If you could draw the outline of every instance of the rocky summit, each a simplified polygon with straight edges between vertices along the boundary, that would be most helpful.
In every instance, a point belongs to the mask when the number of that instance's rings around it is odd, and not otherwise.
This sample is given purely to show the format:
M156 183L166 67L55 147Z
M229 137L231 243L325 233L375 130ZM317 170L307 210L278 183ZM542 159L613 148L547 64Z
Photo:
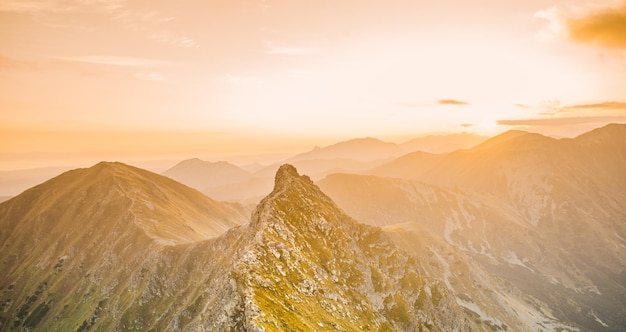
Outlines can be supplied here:
M300 176L292 165L282 165L277 173L274 191L259 204L249 226L247 245L235 261L235 275L248 300L246 307L247 328L270 330L316 330L466 330L468 326L464 314L441 285L426 279L421 272L420 262L394 245L380 229L358 223L344 213L305 176Z

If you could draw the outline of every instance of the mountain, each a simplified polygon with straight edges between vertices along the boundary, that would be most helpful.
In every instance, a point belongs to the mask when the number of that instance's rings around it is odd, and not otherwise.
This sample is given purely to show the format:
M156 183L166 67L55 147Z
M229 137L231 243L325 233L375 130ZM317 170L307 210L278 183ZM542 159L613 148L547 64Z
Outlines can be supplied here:
M366 138L359 138L341 142L321 148L317 147L310 151L299 154L287 160L287 162L292 162L301 160L336 159L349 159L359 161L371 161L399 156L404 152L399 146L394 143L384 142L378 139L368 137Z
M140 296L141 280L148 271L159 267L158 252L177 245L182 246L218 236L228 229L247 221L245 211L237 205L216 202L196 191L165 177L123 164L102 162L88 169L80 169L67 172L0 204L0 243L4 244L0 256L3 271L0 281L1 306L0 329L28 329L37 327L48 330L63 330L89 327L100 316L105 315L103 307L109 298L115 303L106 303L116 308L106 314L118 317Z
M266 193L272 190L274 180L274 175L279 168L281 164L275 164L263 167L256 172L231 183L224 184L206 187L207 182L196 182L194 188L200 190L208 196L222 200L231 201L235 201L244 204L253 203L255 205L264 197ZM307 173L314 179L319 179L333 172L360 172L365 171L381 164L381 161L368 162L352 160L353 159L316 159L314 160L297 160L291 163L291 164ZM196 174L204 173L201 171Z
M521 136L530 135L531 133L519 130L510 130L494 137L490 138L475 146L474 145L474 149L477 150L489 148L500 144Z
M554 222L559 213L561 204L570 204L590 202L606 198L609 202L614 201L609 207L624 201L626 193L623 189L626 184L626 175L622 166L626 164L626 141L624 137L626 125L609 125L573 139L555 139L536 134L517 132L509 132L494 138L470 150L461 150L446 154L436 155L419 152L407 154L367 173L374 175L411 179L448 187L460 187L494 195L505 199L525 215L527 221L533 224ZM585 213L571 206L568 211L577 214L578 219L585 219ZM613 208L612 214L620 214L620 209ZM596 197L603 193L602 197Z
M249 223L234 227L217 237L207 238L202 230L220 228L233 213L232 224L240 221L234 205L223 205L165 177L118 163L101 163L89 169L71 171L34 188L0 205L0 234L4 248L0 253L3 273L0 277L0 329L5 330L260 330L293 329L467 331L474 324L439 280L426 277L424 262L400 248L380 229L358 223L344 213L305 176L300 176L292 166L286 165L277 170L274 189L257 207ZM208 217L202 221L191 218L197 213ZM441 266L431 259L428 265Z
M220 200L235 201L246 204L252 202L256 204L272 188L273 176L282 163L289 163L316 180L324 177L329 174L338 172L361 173L383 164L393 158L420 149L428 151L446 151L453 149L472 146L484 140L484 137L471 134L455 134L457 135L426 136L414 139L402 144L389 143L371 137L354 139L338 143L299 154L287 159L281 163L272 164L268 166L250 165L247 170L223 161L213 163L197 159L184 160L162 174L200 191L209 196Z
M488 139L488 137L467 133L462 133L460 134L438 135L432 135L415 138L399 145L403 151L407 152L421 151L431 153L445 153L460 149L466 149L471 148L483 142Z
M169 178L118 163L102 163L90 168L67 172L0 204L0 330L345 330L458 331L481 330L504 331L623 331L626 326L626 185L626 125L610 125L571 139L554 139L531 133L511 132L471 149L436 155L424 152L408 154L370 172L377 175L332 174L315 184L309 177L300 175L292 165L278 166L271 191L257 206L249 219L241 205L217 202Z
M300 176L292 166L284 165L277 171L274 189L258 206L246 231L249 241L234 265L252 307L258 311L246 314L251 323L266 330L310 330L319 329L356 330L413 330L428 328L438 330L462 330L468 328L463 313L441 286L422 277L420 262L397 248L380 229L360 224L345 214L305 176Z
M224 161L212 162L202 160L195 158L182 161L161 174L187 185L200 191L204 191L210 188L218 187L224 185L240 182L248 179L252 174L235 165Z
M401 144L386 142L371 137L354 139L337 143L326 147L316 147L312 150L295 156L286 160L286 162L293 163L304 160L322 160L327 159L352 160L356 161L367 162L398 157L406 153L417 151L422 151L432 153L442 153L460 149L470 148L486 140L487 137L473 134L463 133L461 134L439 135L433 135L418 137Z
M377 225L408 225L408 232L413 232L416 227L436 238L443 239L457 251L469 255L491 274L509 281L524 293L548 305L558 320L585 330L602 331L620 331L626 326L626 278L626 209L626 134L626 125L615 124L600 128L573 139L555 139L525 132L508 132L469 150L437 155L420 152L403 156L371 172L379 177L333 175L320 182L320 186L346 211L360 220Z

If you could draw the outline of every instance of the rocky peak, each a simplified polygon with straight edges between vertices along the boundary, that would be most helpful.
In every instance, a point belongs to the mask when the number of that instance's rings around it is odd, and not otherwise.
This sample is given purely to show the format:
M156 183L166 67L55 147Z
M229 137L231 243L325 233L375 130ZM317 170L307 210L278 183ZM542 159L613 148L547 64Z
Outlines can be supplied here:
M346 222L355 223L352 219L341 211L330 198L319 189L308 176L299 174L295 167L284 163L278 170L275 177L275 185L273 191L261 201L252 217L252 223L276 223L287 224L291 227L302 230L307 229L314 224L332 224L337 226Z
M446 292L442 287L421 277L418 260L397 248L380 229L360 224L347 215L306 176L299 175L295 167L287 164L281 166L276 174L274 190L259 205L253 215L250 228L242 228L246 233L241 237L246 239L233 264L234 270L231 274L245 296L245 325L251 329L278 330L292 329L297 330L417 330L426 329L428 324L439 326L444 330L463 330L467 328L464 315L451 296L445 295L445 300L439 302L439 292Z
M291 185L297 182L302 182L303 184L312 185L313 183L309 177L305 175L300 175L295 167L289 164L282 164L277 171L275 177L275 182L274 186L273 193L285 190L287 188Z

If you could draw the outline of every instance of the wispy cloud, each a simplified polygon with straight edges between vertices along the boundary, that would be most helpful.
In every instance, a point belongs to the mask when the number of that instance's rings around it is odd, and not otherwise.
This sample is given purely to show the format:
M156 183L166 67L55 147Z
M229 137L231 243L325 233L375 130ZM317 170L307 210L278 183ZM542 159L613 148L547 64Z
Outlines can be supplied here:
M86 63L100 65L120 66L127 67L160 67L173 65L171 62L158 60L141 58L130 57L114 56L97 55L95 56L64 57L56 57L57 60L76 62Z
M532 106L525 104L520 103L516 103L513 105L519 108L527 109L531 109L532 107Z
M563 107L562 109L570 111L585 110L626 110L626 102L616 102L610 101L612 102L606 102L591 104L583 104Z
M201 45L195 40L190 37L186 36L178 35L168 31L159 31L161 32L154 33L149 36L149 39L163 43L175 46L190 48L197 48Z
M551 7L546 9L540 10L534 13L533 18L543 23L536 36L540 40L544 40L546 41L554 39L561 34L565 30L564 26L564 22L561 13L557 7Z
M594 113L607 112L626 111L626 102L621 102L611 101L596 103L562 106L558 100L552 100L543 102L535 108L541 111L539 114L544 115L554 115L572 113ZM525 108L531 109L534 107L527 106Z
M88 8L97 8L112 12L123 8L126 0L94 0L90 1L86 0L3 0L0 4L0 12L30 13L37 12L41 13L42 12L70 12L83 11Z
M470 103L465 101L453 99L439 99L434 101L425 101L409 102L399 103L393 104L396 106L410 108L420 108L424 107L443 106L459 106L470 105Z
M174 21L176 17L163 14L150 8L131 8L129 0L1 0L0 5L0 12L49 14L48 16L65 13L94 13L108 16L114 22L128 30L143 34L150 40L178 47L195 48L199 47L199 42L189 36L172 31L165 26L169 22ZM53 22L53 26L64 26Z
M455 105L459 106L464 105L469 105L469 103L465 101L463 101L452 99L439 99L438 101L437 99L437 104L442 105Z
M516 119L500 120L497 121L497 125L534 127L548 127L590 124L601 124L614 122L615 123L621 123L626 122L626 116L600 116L598 117L563 117L541 118Z
M587 43L592 43L610 48L626 49L626 0L618 7L606 8L588 13L584 16L576 18L569 18L567 21L567 27L571 37L577 41Z

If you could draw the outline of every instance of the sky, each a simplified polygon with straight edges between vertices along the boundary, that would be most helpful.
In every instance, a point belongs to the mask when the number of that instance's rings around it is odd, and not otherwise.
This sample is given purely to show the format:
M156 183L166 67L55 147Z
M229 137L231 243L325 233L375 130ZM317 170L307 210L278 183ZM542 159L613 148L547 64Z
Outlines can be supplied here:
M426 134L468 132L491 136L512 128L559 136L573 136L611 122L626 123L626 0L516 1L488 0L459 1L361 0L306 1L284 0L199 0L181 1L147 0L1 0L0 5L0 164L34 154L67 155L74 153L162 154L171 153L246 153L291 151L352 138L370 136L397 142Z

